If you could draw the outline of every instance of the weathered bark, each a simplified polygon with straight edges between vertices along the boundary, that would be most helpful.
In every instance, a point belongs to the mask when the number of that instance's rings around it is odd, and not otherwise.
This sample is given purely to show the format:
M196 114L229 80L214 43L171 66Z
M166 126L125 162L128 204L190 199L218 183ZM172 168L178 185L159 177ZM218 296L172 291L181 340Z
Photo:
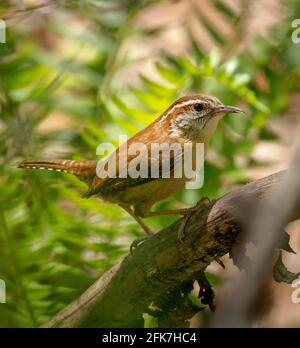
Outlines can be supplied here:
M143 327L143 313L147 312L152 313L155 306L159 306L163 311L159 321L161 326L185 326L187 321L197 311L183 295L181 290L189 290L193 281L211 262L228 253L238 239L239 234L242 229L242 222L249 217L249 210L259 202L265 199L269 192L277 188L284 173L280 172L238 188L194 213L185 228L185 237L183 241L178 241L177 232L181 225L180 221L157 233L135 249L133 255L129 255L122 261L107 272L76 300L55 316L45 327ZM300 217L300 210L293 213L295 219Z
M250 327L255 319L256 312L260 305L261 292L265 282L267 274L270 272L270 265L274 256L274 251L280 246L288 248L287 242L283 232L287 224L293 219L295 211L299 210L300 202L300 182L299 178L300 164L300 140L298 139L291 158L289 168L281 181L279 188L270 195L264 202L256 207L255 212L252 219L248 220L243 232L241 245L245 245L246 241L250 240L256 244L257 248L256 252L251 261L242 273L235 277L223 292L222 300L219 306L217 314L214 319L214 326L231 327ZM236 259L240 260L244 252L243 248L239 248L236 253ZM297 278L299 276L295 273L293 277Z

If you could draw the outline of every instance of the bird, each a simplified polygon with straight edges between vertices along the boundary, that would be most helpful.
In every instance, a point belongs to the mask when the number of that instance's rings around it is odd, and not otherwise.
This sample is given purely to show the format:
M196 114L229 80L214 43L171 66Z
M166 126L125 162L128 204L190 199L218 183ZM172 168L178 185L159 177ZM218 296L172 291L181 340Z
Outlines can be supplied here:
M92 196L100 197L104 201L116 204L121 207L134 218L148 236L152 236L153 232L144 221L144 218L163 215L180 215L188 219L198 206L187 208L154 211L150 211L154 204L168 197L177 191L181 190L190 179L185 176L175 177L174 173L180 161L184 161L184 152L178 153L170 152L169 165L169 176L163 175L163 168L165 160L161 153L151 157L150 147L154 144L166 144L170 146L177 144L181 146L189 145L193 148L198 143L203 144L205 157L211 139L215 132L221 118L228 113L244 113L242 109L234 106L224 105L217 97L203 94L195 94L180 97L165 111L148 126L129 138L125 146L120 146L108 157L116 159L114 168L115 175L99 175L99 163L102 163L101 170L105 167L101 161L93 160L67 160L69 159L22 161L16 167L27 169L45 169L69 173L76 176L88 185L88 191L82 196L88 198ZM138 167L147 166L147 176L124 176L124 172L128 172L131 165L138 159ZM147 152L141 156L141 152L129 153L128 148L138 143L137 149L146 148ZM159 175L152 176L148 174L154 167L158 169ZM192 163L195 163L195 154L192 154Z

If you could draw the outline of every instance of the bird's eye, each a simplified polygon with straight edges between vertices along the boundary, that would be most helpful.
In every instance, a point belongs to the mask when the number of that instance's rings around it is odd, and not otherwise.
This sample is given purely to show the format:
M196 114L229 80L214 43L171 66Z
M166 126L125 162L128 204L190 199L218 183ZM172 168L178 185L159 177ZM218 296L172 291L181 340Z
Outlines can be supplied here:
M194 110L198 112L201 112L204 108L203 104L199 103L195 103L197 104L194 104Z

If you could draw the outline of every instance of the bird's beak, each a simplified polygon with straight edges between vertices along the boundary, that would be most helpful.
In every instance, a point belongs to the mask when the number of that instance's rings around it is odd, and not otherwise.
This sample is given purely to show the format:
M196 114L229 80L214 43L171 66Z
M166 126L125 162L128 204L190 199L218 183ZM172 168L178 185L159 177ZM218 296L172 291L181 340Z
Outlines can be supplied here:
M223 105L217 108L217 113L245 113L242 109L237 107L225 105Z

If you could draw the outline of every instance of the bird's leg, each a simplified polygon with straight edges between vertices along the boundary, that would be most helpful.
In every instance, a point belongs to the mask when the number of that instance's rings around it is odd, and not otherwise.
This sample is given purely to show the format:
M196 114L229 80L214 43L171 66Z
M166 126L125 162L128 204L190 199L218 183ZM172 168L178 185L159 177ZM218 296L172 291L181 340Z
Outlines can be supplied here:
M144 222L139 216L137 216L131 208L130 206L126 205L119 205L127 212L131 215L142 228L146 234L147 236L140 238L134 241L133 242L130 247L130 253L132 254L134 249L141 243L154 234L154 233Z
M120 205L123 209L131 215L142 228L147 235L150 236L154 234L154 233L144 222L139 216L135 214L131 207L127 205Z
M204 197L194 206L190 208L183 208L177 209L167 210L152 212L147 213L147 217L161 216L164 215L180 215L184 216L184 218L180 227L178 231L178 237L180 241L182 241L184 237L186 224L194 212L210 204L210 202L209 198L205 197Z

